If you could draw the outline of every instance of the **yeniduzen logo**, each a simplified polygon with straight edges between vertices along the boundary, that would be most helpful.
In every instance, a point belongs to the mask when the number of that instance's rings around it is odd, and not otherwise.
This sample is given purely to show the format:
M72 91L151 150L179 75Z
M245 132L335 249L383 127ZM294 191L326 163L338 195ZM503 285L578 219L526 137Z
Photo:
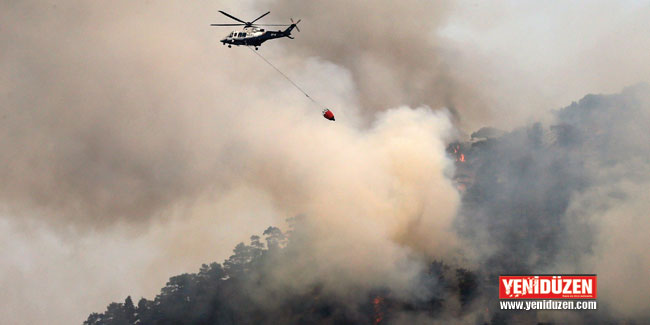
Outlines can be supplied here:
M597 275L507 275L499 277L499 299L597 299Z

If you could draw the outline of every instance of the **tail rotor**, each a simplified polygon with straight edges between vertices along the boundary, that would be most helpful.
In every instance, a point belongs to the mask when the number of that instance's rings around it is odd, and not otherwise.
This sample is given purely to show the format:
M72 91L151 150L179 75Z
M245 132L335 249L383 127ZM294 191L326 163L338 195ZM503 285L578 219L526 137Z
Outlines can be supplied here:
M300 30L297 25L297 24L301 22L301 19L297 20L299 21L294 22L294 21L291 17L290 19L292 24L296 29L299 33L300 31Z

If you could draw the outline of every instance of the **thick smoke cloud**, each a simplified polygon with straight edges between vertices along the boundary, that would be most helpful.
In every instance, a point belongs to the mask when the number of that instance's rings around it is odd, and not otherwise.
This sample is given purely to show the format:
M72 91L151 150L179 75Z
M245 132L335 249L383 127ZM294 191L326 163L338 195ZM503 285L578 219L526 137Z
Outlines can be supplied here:
M628 240L624 228L609 237L599 230L628 212L643 208L642 183L618 183L617 167L601 179L594 179L600 164L576 175L574 166L564 166L544 153L575 159L577 153L555 148L529 154L542 162L523 175L525 165L493 166L486 170L523 177L527 183L558 169L567 174L570 186L552 195L559 182L550 178L532 188L542 195L531 203L531 209L548 209L549 223L536 220L513 222L515 226L541 226L549 236L564 223L583 233L586 243L558 241L545 247L542 237L529 242L509 240L503 234L521 235L511 228L486 239L492 251L470 256L477 242L463 243L451 229L460 197L449 181L455 170L442 149L459 132L453 125L483 126L486 119L495 119L511 128L523 118L503 118L517 112L526 118L531 110L559 106L554 91L538 87L549 79L530 80L520 65L503 69L501 62L512 62L478 45L459 44L438 34L459 11L445 2L368 3L236 2L61 2L49 5L33 1L0 2L0 95L4 98L0 114L0 216L1 256L4 262L0 267L0 319L9 323L71 323L126 295L152 297L168 276L196 269L203 262L223 259L237 242L272 225L282 226L285 218L304 214L306 242L297 263L276 271L276 285L293 284L298 291L318 280L326 283L333 294L346 295L346 284L361 284L362 289L382 284L403 295L431 295L413 291L413 275L422 270L424 260L438 258L505 269L504 262L518 268L536 270L547 262L563 263L569 252L563 245L610 256L616 247L610 239ZM318 116L319 110L244 48L228 50L216 42L226 32L206 26L226 17L215 17L219 8L244 18L272 9L274 19L303 18L298 39L266 44L261 51L335 111L339 119L332 125ZM507 210L488 202L472 215L461 214L459 235L484 236L480 226L490 226L488 209ZM635 204L617 205L617 193L606 210L589 211L615 183ZM524 131L532 140L522 140L522 134L505 136L504 155L531 145L541 127ZM522 244L518 257L538 248L540 255L524 265L507 256L501 261L494 256L517 242ZM603 264L606 259L583 255L580 268L591 272L595 264L611 275L625 273L625 269ZM609 151L600 151L600 161L631 152L608 144ZM586 220L571 226L562 213L563 208L579 217ZM611 134L629 141L624 121ZM478 179L478 183L500 188L501 180ZM638 311L627 310L612 303L612 309L625 315ZM579 71L570 80L584 90ZM629 75L630 67L626 67L608 74ZM618 90L630 78L612 80ZM638 231L636 218L623 225ZM633 236L629 246L643 244L643 240ZM563 55L582 58L581 49ZM506 227L515 218L506 214ZM646 62L638 54L632 62ZM510 185L524 191L523 183ZM645 77L643 68L634 77ZM560 194L577 193L569 199ZM561 74L565 67L550 70Z
M451 4L447 1L404 1L397 3L390 1L341 1L311 2L288 0L278 0L267 3L276 16L302 18L300 28L310 35L287 45L287 52L299 56L315 56L344 67L350 71L357 89L360 103L367 114L399 105L445 107L452 109L457 119L467 118L477 120L486 117L488 107L474 80L455 72L460 63L455 57L454 48L436 33L449 15Z
M308 252L320 262L312 263L314 279L304 279L306 284L322 278L328 265L345 277L330 280L342 288L364 276L371 284L382 283L407 290L410 278L421 266L416 254L448 255L455 236L448 231L459 198L449 179L454 169L444 152L445 144L454 134L448 113L424 107L414 110L402 106L372 119L371 125L361 132L354 81L347 69L322 60L310 59L297 63L294 72L315 85L337 84L316 92L326 98L343 120L333 124L319 117L319 110L244 49L224 50L215 42L221 35L206 26L215 19L203 4L153 4L125 2L103 3L64 3L47 6L32 2L2 3L2 44L13 45L1 53L6 72L1 79L5 97L0 144L6 163L0 166L3 246L2 285L10 295L3 295L2 319L12 323L75 322L125 293L151 297L171 274L192 270L202 262L226 256L237 241L298 214L308 215L313 241ZM31 296L44 294L42 308L30 309ZM294 268L277 279L289 281ZM58 299L66 290L70 301ZM269 52L270 57L278 62L282 57ZM39 260L38 251L49 257ZM423 229L436 228L435 235Z
M450 136L451 124L446 113L433 114L427 109L412 110L402 107L380 115L375 125L366 132L339 130L318 147L324 152L337 152L335 156L316 155L312 157L306 156L304 151L295 148L306 148L312 140L294 141L292 146L274 150L268 157L283 157L273 169L290 169L295 176L285 175L263 176L269 166L262 166L263 170L250 176L269 192L282 194L276 200L280 205L291 208L290 215L304 214L306 224L300 235L306 238L300 260L288 264L286 270L279 272L286 283L301 286L301 279L310 285L316 281L326 282L325 288L347 290L349 285L362 279L368 286L381 284L408 288L408 282L418 270L419 265L409 265L412 253L434 256L451 255L455 236L450 232L458 197L447 175L454 169L450 161L444 154L445 143L443 139ZM253 152L262 152L271 148L264 143L258 143L261 147ZM323 166L311 176L312 166ZM280 193L273 189L283 189Z
M197 39L185 40L169 25L155 26L148 23L154 14L147 12L147 5L134 4L134 9L114 16L121 6L71 2L47 6L35 2L15 3L3 3L3 44L12 44L2 52L2 61L7 67L3 83L7 100L3 106L2 152L8 159L0 171L3 182L1 195L13 213L20 214L34 207L43 208L49 219L68 219L79 225L86 222L98 227L124 217L131 221L150 218L160 210L201 192L212 173L202 168L199 153L201 149L208 155L217 151L198 139L204 125L198 124L194 114L213 103L217 96L208 96L214 83L209 81L188 85L190 79L205 79L208 75L200 73L200 63L190 65L204 49ZM170 13L173 8L169 6L155 14Z

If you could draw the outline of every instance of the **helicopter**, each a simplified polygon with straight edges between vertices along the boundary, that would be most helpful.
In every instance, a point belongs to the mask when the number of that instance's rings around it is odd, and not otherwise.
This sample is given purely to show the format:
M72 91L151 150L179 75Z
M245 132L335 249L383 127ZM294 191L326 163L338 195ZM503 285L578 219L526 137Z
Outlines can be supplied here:
M219 10L220 13L241 23L238 24L212 24L209 26L245 26L241 31L233 31L220 41L223 45L227 44L230 49L232 45L241 46L239 45L252 46L257 50L260 45L267 40L285 37L292 39L291 32L294 28L299 32L300 31L297 25L301 20L295 22L291 18L291 24L253 24L257 21L271 12L269 11L248 23L223 11ZM285 30L271 31L266 30L259 26L288 26Z

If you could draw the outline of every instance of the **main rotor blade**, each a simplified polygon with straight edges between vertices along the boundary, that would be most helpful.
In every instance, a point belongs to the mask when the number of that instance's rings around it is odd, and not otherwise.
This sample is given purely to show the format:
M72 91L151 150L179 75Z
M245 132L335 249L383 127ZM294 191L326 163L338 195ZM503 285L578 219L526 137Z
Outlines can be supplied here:
M254 24L254 26L291 26L288 24Z
M210 26L242 26L246 24L244 24L210 24Z
M252 21L251 20L251 24L265 16L269 14L270 12L269 10L268 12L262 15L256 19Z
M246 22L239 19L223 11L219 10L219 12L228 17L244 24L246 24Z

